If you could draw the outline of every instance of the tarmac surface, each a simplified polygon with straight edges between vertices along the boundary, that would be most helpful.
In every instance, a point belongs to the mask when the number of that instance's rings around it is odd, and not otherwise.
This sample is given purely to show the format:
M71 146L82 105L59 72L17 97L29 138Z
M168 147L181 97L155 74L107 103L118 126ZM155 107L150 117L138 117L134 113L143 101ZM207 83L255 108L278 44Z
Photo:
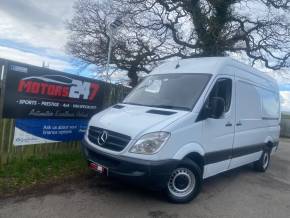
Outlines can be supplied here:
M195 200L187 204L179 205L168 203L161 193L130 187L125 184L105 178L96 176L78 179L65 183L56 185L22 196L12 197L0 200L0 217L15 218L26 218L59 217L63 218L118 217L118 218L127 217L171 218L190 217L238 217L245 218L264 217L286 218L290 217L290 140L283 139L280 143L279 151L272 158L270 167L266 173L256 173L249 165L238 169L212 178L205 181L202 192Z

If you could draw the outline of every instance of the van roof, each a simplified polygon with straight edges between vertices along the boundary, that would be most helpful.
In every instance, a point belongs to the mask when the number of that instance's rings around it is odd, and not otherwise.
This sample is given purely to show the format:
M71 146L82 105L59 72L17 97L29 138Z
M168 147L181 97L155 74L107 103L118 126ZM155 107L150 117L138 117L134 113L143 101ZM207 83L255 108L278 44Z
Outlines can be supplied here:
M222 68L227 66L231 66L239 68L249 72L265 79L272 82L276 83L276 81L265 73L258 70L254 68L229 57L202 57L200 58L194 58L171 61L165 63L154 69L151 74L157 74L180 73L198 73L213 74L213 75L222 73Z

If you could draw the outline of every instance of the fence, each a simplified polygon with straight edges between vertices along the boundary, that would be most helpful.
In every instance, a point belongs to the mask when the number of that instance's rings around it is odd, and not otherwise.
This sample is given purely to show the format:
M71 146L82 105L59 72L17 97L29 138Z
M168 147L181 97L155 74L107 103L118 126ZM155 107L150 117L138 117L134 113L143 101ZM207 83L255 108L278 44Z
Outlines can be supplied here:
M280 135L283 137L290 137L290 116L282 115L281 124L281 131Z
M1 119L0 115L0 167L5 164L12 160L16 158L26 158L33 155L46 155L50 153L64 152L71 151L79 149L80 141L65 142L57 143L41 144L21 146L14 146L13 143L14 132L15 120L13 119ZM109 85L109 92L106 96L105 102L102 108L105 108L111 105L121 101L128 92L129 90L128 88L121 86ZM0 97L3 89L3 82L1 86L1 80L0 83ZM3 95L0 99L0 109L3 104Z

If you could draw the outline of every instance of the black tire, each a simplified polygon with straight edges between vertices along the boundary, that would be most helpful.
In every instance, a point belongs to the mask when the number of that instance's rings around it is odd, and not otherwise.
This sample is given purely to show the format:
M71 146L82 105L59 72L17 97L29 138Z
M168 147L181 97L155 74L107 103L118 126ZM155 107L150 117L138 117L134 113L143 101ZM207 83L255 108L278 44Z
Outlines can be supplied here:
M169 201L173 203L185 203L189 202L195 198L199 193L201 189L202 185L202 172L200 167L194 162L190 159L184 159L180 165L172 171L172 173L167 183L166 188L166 193Z
M260 159L254 163L254 169L259 172L265 172L268 168L270 163L271 157L271 149L267 147L268 148L265 148L262 154Z

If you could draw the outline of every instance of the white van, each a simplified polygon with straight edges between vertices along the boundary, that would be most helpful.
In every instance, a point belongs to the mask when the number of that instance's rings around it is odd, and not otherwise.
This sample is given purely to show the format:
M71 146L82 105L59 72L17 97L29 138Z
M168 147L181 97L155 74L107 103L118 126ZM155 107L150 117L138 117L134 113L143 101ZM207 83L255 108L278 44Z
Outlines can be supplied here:
M171 201L179 203L187 202L193 199L200 191L203 179L253 162L256 169L263 172L267 169L270 161L270 155L277 150L279 138L280 107L278 86L275 80L253 68L226 57L216 57L214 58L202 58L188 59L164 64L157 68L130 93L122 103L113 106L93 116L89 123L89 126L82 144L85 155L89 162L89 167L108 176L115 176L129 180L137 184L145 184L151 188L164 189Z

